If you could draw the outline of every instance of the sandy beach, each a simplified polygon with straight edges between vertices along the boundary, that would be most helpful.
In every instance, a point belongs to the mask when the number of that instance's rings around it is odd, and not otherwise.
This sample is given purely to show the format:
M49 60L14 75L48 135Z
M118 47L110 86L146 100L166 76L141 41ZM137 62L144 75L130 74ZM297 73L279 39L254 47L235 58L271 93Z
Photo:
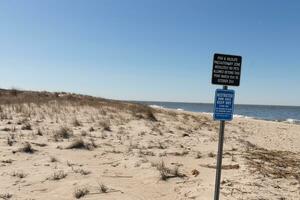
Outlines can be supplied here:
M209 200L213 199L219 123L215 121L207 114L152 108L146 106L66 93L32 92L10 91L2 90L1 95L0 119L0 199L67 200L71 199L158 200L182 200L186 199ZM300 125L251 119L235 118L232 122L226 123L221 190L221 199L249 199L253 200L264 199L285 200L300 199Z

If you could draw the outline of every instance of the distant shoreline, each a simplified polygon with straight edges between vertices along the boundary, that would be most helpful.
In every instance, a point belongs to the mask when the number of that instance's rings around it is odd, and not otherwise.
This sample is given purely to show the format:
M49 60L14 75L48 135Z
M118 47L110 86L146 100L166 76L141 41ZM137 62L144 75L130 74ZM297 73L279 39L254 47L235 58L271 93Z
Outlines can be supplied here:
M149 103L153 102L164 103L174 103L191 104L202 104L213 105L213 103L193 102L184 102L178 101L180 102L174 101L157 101L143 100L139 101L141 100L119 100L122 101L136 103L142 103L140 102ZM237 106L264 106L275 107L273 106L282 107L296 107L300 108L300 105L278 105L274 104L270 105L262 104L234 104Z
M294 106L273 106L275 105L270 106L266 105L267 106L259 105L246 105L237 104L235 107L234 118L248 118L262 120L288 123L295 124L300 124L300 107ZM212 115L213 111L213 104L205 103L189 103L183 102L185 103L175 102L166 102L144 101L128 101L134 103L138 103L150 106L154 108L163 108L175 110L191 112L198 113L206 113Z

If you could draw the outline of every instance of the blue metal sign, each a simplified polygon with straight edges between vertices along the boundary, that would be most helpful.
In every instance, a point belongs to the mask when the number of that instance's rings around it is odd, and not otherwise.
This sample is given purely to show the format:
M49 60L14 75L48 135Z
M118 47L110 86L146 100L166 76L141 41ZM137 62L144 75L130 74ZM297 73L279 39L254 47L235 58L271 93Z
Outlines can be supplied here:
M215 119L213 120L230 121L233 119L234 104L234 100L235 92L234 90L231 90L217 89L215 93L214 113L213 117Z

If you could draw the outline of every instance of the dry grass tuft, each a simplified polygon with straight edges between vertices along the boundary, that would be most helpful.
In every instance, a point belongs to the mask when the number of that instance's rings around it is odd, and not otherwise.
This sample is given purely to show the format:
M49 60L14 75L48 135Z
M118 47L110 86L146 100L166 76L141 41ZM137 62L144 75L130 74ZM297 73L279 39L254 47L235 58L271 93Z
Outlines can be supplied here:
M21 179L26 177L27 175L22 171L14 171L12 174L13 177L16 177L21 178Z
M299 156L295 153L287 151L268 150L268 149L257 147L256 145L250 144L245 152L244 157L247 161L246 163L250 169L250 172L259 174L265 177L268 177L274 179L278 179L282 178L287 179L295 179L300 182L298 179L300 175L300 160Z
M158 121L154 114L152 109L148 109L146 113L146 118L150 120L151 121L157 122Z
M110 121L106 120L108 121L100 121L99 124L103 129L103 130L108 131L112 131L110 125L111 127Z
M30 153L31 154L35 152L36 150L32 148L31 144L28 142L27 142L23 144L23 148L22 146L18 151L19 152Z
M59 170L59 171L54 172L52 176L51 175L50 180L56 180L54 181L59 180L60 180L66 177L67 176L67 172L66 174L63 170Z
M198 151L197 153L196 151L196 154L195 158L198 159L202 158L203 157L202 153Z
M56 157L52 156L50 158L50 162L58 162L58 159Z
M107 193L109 189L107 186L102 183L98 183L99 187L99 192L103 193Z
M37 132L37 135L42 136L43 136L43 133L41 129L39 128Z
M26 122L21 128L21 130L32 130L32 127L30 123L28 122Z
M216 157L216 154L212 152L211 151L208 155L208 157L212 158Z
M87 187L79 187L81 188L76 188L74 192L74 197L78 199L82 198L83 197L89 193L89 191Z
M72 169L74 173L78 173L82 175L86 175L91 174L91 172L87 170L79 168L80 169L73 169L72 167Z
M182 173L180 173L179 168L180 167L176 166L172 169L169 168L165 166L165 165L164 161L161 161L160 163L156 165L156 167L160 174L160 179L165 181L171 178L175 178L177 177L182 178L186 177L186 175Z
M11 146L15 143L16 143L15 135L13 134L9 134L7 138L7 143L10 147Z
M73 136L73 131L67 127L62 127L54 133L54 136L55 140L60 139L68 139Z
M75 118L72 123L73 125L73 126L77 127L82 125L80 121L76 118Z
M83 139L79 138L75 139L67 148L68 149L86 149L86 145Z
M1 130L7 132L11 131L11 129L6 127Z
M7 160L2 160L1 163L10 164L14 161L11 159L5 159Z
M77 138L67 147L65 148L68 149L84 149L91 150L97 147L97 146L92 139L90 143L89 142L85 142L82 138Z
M9 193L3 193L5 194L0 194L0 199L8 200L8 199L12 198L13 195Z
M85 137L89 134L87 132L83 130L82 132L81 130L81 136L84 137Z
M136 107L134 108L135 112L133 112L134 116L138 118L139 119L143 119L155 122L158 122L158 120L154 114L154 109L153 109L150 107L142 105L139 106L141 107Z

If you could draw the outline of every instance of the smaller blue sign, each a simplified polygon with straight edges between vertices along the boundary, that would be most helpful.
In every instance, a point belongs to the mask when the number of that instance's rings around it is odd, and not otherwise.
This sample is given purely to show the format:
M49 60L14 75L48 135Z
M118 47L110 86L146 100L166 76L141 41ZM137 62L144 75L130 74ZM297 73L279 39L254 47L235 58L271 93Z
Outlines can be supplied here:
M214 111L214 115L213 116L214 120L229 121L233 120L234 102L235 91L233 90L231 90L217 89L215 93Z

